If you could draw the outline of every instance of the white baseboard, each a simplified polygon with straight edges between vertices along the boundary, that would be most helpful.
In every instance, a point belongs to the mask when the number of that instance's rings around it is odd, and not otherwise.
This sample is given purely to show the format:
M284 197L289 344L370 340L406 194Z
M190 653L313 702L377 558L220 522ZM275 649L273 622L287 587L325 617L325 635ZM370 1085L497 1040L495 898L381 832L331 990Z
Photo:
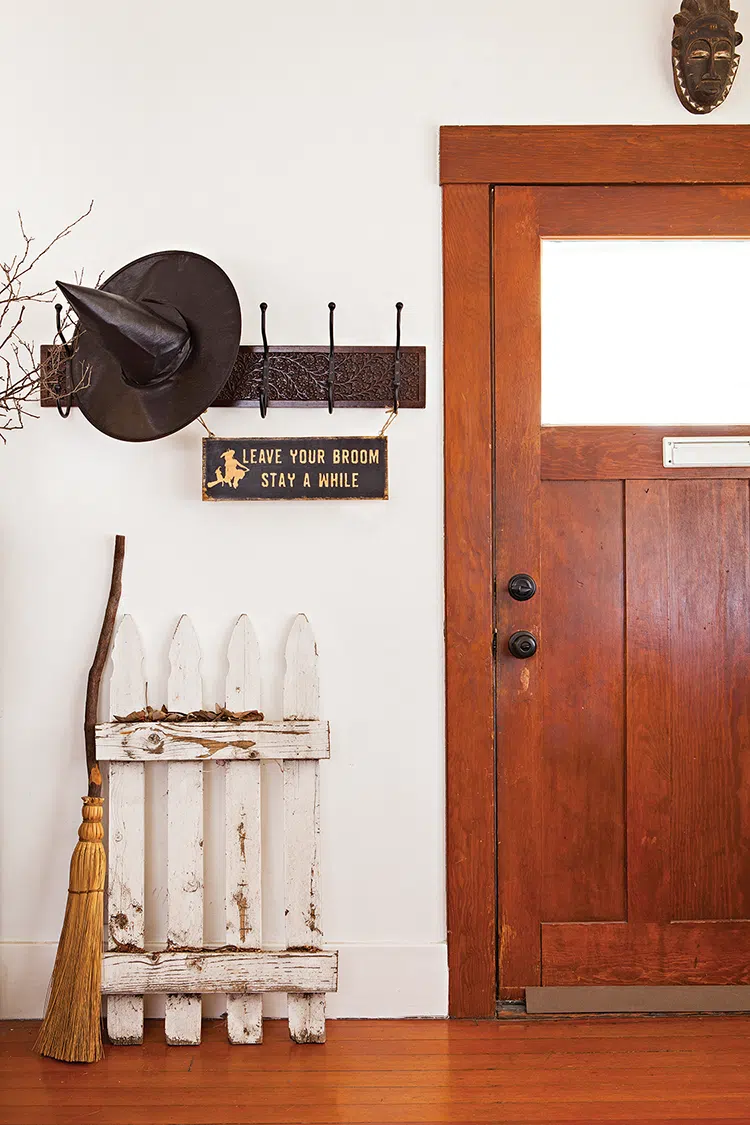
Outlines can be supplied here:
M423 946L339 945L339 991L328 998L327 1013L331 1018L380 1018L443 1017L447 1015L448 991L447 948L444 943ZM56 950L56 943L0 943L0 1019L28 1019L41 1017ZM270 1018L283 1018L286 1013L286 998L281 994L264 997L264 1014ZM225 1010L223 996L204 997L204 1016L209 1017L221 1016ZM146 1003L146 1016L163 1017L164 1003L162 997L148 997Z

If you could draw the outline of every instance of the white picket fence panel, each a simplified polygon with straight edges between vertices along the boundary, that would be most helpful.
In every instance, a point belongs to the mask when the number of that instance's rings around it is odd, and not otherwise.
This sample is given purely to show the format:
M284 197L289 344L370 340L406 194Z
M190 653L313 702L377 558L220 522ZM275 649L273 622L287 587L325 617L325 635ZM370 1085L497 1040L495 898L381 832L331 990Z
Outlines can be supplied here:
M325 994L337 989L338 953L321 949L319 870L319 761L330 756L329 726L319 718L318 653L308 618L299 614L287 641L283 699L284 720L276 722L107 723L97 726L98 761L109 762L108 949L103 958L102 989L107 998L107 1027L110 1041L123 1045L143 1042L144 994L165 993L165 1036L172 1046L200 1043L202 994L227 993L227 1034L234 1045L262 1042L262 993L287 992L290 1036L298 1043L325 1041ZM285 951L263 950L261 938L262 879L260 761L277 760L284 770L284 859ZM221 763L225 773L226 949L203 948L203 762ZM145 764L168 762L167 831L167 949L145 951ZM133 619L126 615L119 626L114 645L110 703L113 719L146 706L146 680L141 642ZM228 646L226 705L232 711L259 710L261 687L260 651L250 620L244 614L237 622ZM167 706L178 712L202 708L200 643L190 620L182 616L171 643Z

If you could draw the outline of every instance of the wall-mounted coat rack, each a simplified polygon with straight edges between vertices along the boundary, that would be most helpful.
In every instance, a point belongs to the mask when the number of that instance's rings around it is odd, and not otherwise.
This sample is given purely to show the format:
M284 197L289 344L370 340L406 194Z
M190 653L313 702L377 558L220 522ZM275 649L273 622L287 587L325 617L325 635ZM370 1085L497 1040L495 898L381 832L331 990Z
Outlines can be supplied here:
M333 321L335 304L329 304L329 344L319 346L273 346L268 344L266 326L266 304L261 305L261 325L262 345L241 346L228 379L213 402L216 407L260 407L262 416L275 407L324 407L331 411L335 408L424 408L426 404L425 382L426 348L401 346L401 312L403 307L400 302L396 307L396 346L357 346L341 347L335 344ZM49 387L57 383L65 391L68 367L66 354L61 344L42 345L41 360L50 375L47 380ZM46 407L59 405L60 394L43 393L41 405Z

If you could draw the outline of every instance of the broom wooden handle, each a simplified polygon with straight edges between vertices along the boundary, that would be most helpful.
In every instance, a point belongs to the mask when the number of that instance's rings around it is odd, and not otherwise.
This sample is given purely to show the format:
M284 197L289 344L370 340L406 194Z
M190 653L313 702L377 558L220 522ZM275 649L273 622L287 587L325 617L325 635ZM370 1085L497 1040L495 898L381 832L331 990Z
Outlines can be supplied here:
M88 675L85 709L84 728L89 797L101 797L102 779L96 757L96 728L101 682L113 634L122 589L122 576L125 548L125 536L117 535L115 541L113 565L111 584L104 617L94 660Z

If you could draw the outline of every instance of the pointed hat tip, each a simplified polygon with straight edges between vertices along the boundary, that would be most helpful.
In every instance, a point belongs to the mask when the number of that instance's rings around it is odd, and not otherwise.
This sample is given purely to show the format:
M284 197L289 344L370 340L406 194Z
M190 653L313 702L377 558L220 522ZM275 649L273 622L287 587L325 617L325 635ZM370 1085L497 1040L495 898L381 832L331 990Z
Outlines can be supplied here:
M56 279L56 286L68 301L75 306L77 301L83 293L84 294L98 291L76 284L63 282Z
M67 282L62 282L61 280L57 280L55 284L61 291L84 292L99 292L100 290L81 285L77 283Z
M96 333L105 351L117 360L125 380L141 388L164 381L176 373L186 360L192 348L191 336L185 320L177 309L155 312L145 301L135 300L116 292L57 281L58 287L78 316L80 324Z

